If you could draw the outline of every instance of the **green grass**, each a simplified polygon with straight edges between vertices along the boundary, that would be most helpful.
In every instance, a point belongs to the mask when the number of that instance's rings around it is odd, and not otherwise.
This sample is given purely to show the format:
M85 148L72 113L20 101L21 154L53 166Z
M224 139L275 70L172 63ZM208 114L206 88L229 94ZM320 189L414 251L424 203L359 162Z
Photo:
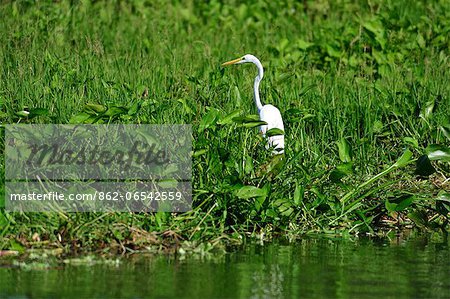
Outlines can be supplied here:
M0 4L0 55L0 118L3 123L64 123L97 122L157 124L188 123L194 126L193 193L195 210L177 215L158 213L152 214L100 213L68 214L9 213L0 209L0 249L40 246L57 246L75 250L121 247L140 248L162 239L176 242L177 238L216 243L223 239L238 239L241 235L266 236L280 234L299 235L312 232L344 234L375 233L389 221L400 227L414 225L422 229L448 229L450 190L449 176L450 86L450 14L447 1L285 1L232 3L180 1L59 1L8 1ZM255 129L226 116L257 114L251 94L256 68L247 65L221 69L220 63L247 53L258 55L266 70L261 86L262 102L278 106L285 121L287 149L283 162L277 164L272 161ZM435 173L418 177L425 166L415 160L426 161L437 143L448 155L432 162ZM111 118L86 107L89 102L105 108L122 107ZM41 241L32 243L32 237L37 232ZM31 113L27 118L20 114L25 109ZM394 164L406 152L404 159Z

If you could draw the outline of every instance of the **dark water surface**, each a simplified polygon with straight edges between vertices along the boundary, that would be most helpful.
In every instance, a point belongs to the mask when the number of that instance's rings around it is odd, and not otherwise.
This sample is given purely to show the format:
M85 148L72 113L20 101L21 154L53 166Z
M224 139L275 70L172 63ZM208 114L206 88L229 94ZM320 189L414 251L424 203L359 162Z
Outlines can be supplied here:
M183 258L163 255L150 256L140 255L121 259L118 263L102 263L91 265L77 265L63 264L54 268L22 267L7 264L3 261L0 271L0 298L450 298L450 244L447 238L431 242L429 237L417 237L406 241L385 239L381 240L335 241L319 239L308 239L289 244L279 242L262 245L253 244L244 246L224 255L205 257L197 255Z

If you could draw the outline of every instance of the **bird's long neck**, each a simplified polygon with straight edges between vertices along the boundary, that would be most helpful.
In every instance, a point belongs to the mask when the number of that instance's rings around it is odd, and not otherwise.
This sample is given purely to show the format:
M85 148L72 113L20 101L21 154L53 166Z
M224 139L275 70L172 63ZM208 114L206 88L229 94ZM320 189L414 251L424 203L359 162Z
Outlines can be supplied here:
M258 110L258 113L263 107L263 106L260 99L259 90L259 85L261 80L262 80L264 73L263 68L260 62L258 61L254 63L257 66L258 70L258 74L255 79L254 84L254 100Z

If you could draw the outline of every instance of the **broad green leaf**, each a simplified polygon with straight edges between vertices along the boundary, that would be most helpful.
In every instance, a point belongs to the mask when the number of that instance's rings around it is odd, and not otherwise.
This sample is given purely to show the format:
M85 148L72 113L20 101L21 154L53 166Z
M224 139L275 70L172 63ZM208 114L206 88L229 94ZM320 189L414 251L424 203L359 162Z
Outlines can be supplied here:
M386 56L383 51L378 51L374 49L372 51L372 55L376 62L380 65L385 65L387 61L386 58Z
M304 39L298 39L297 42L297 47L302 50L306 50L310 47L314 45L315 44L302 40Z
M316 115L309 113L307 113L303 115L302 120L310 119L311 118L315 118L316 116Z
M304 186L302 185L296 184L296 189L295 187L293 201L296 206L301 205L299 204L303 201L304 195Z
M411 159L413 154L408 148L397 161L396 160L395 166L400 168L405 166L411 162Z
M397 205L398 204L392 203L388 200L386 199L385 203L385 207L387 211L391 212L395 211L395 209Z
M92 111L96 113L104 113L107 109L108 108L104 106L99 104L87 103L84 108L86 111L87 112Z
M269 217L275 218L278 217L278 213L273 209L269 209L265 210L266 215Z
M264 197L268 194L267 190L263 189L253 186L243 186L235 192L235 194L238 198L245 199L256 197L260 197L260 196Z
M254 167L253 162L253 158L251 156L247 155L246 154L245 161L244 170L246 174L250 174L253 170Z
M334 182L339 182L341 178L353 173L353 163L351 162L346 162L348 163L343 163L337 166L330 174L330 179Z
M346 162L348 163L343 163L338 165L336 168L338 170L343 173L347 175L353 173L353 163L351 162Z
M337 143L338 148L339 152L339 157L342 162L346 163L351 162L351 149L350 145L346 139L345 138L341 138Z
M288 217L292 214L294 210L293 210L291 201L285 198L281 198L276 200L275 199L274 206L276 206L278 208L278 212L282 215Z
M396 211L396 212L404 210L414 202L415 198L413 195L407 195L394 200L398 202L392 202L386 199L385 204L386 209L390 212L392 212Z
M92 116L92 115L85 112L81 112L71 117L69 121L70 124L81 124L86 123L86 121L90 119ZM89 123L91 123L90 121Z
M133 115L138 114L136 113L140 110L141 104L141 102L137 102L133 104L129 109L127 114L129 115Z
M421 226L427 227L428 223L428 217L426 212L422 210L418 210L408 213L408 218L410 218L416 225Z
M436 211L442 215L448 215L449 212L450 214L450 193L444 192L446 191L441 190L436 198Z
M299 109L295 108L291 108L285 111L285 113L286 116L295 116L303 114L301 113L303 112Z
M446 203L450 203L450 193L447 192L443 190L439 192L437 197L436 200L448 202Z
M44 116L49 115L49 110L44 108L30 108L29 112L29 116L30 118L38 116Z
M199 127L199 132L202 132L208 128L209 128L215 125L220 116L220 112L219 110L214 108L210 108L209 112L204 116L200 122Z
M261 208L265 201L266 197L264 196L260 196L255 198L255 209L256 211L260 211Z
M264 194L264 195L256 197L255 200L255 205L256 211L259 211L264 203L266 199L270 189L270 185L269 183L265 185L263 186L265 187L261 188L261 189Z
M263 121L257 121L255 122L247 122L242 124L243 127L247 128L251 128L258 127L263 125L267 125L267 123Z
M329 57L336 58L340 58L342 55L341 51L340 51L333 46L329 44L327 44L326 47L327 53Z
M188 104L186 100L187 99L178 99L178 102L182 104L183 108L183 111L184 109L185 113L190 114L194 114L193 110L191 108Z
M450 148L443 145L433 144L426 147L425 151L429 159L431 160L450 161Z
M195 151L192 156L195 157L201 156L202 155L208 152L208 150L206 149L201 149L196 151Z
M15 113L16 115L23 118L27 118L29 115L30 114L29 111L21 110L23 111L19 111Z
M222 125L230 124L234 122L234 118L238 117L242 111L243 110L235 110L224 117L217 122L217 124Z
M276 154L278 155L274 155L267 161L269 162L264 163L259 167L260 171L259 173L262 174L266 174L270 173L277 174L282 169L285 164L284 154Z
M418 33L416 39L417 43L421 49L425 49L426 47L426 42L422 34Z
M238 107L238 108L242 106L242 101L239 89L236 85L234 88L234 96L236 103L236 107Z
M381 21L377 18L372 18L374 19L368 20L366 21L362 24L365 29L372 34L374 38L378 43L381 47L383 50L385 47L386 43L385 32L384 27Z
M235 123L240 124L251 122L256 122L260 121L260 119L258 115L246 115L244 116L240 116L232 118L232 119Z
M312 208L316 208L320 206L321 205L326 202L327 198L317 187L314 187L310 189L310 193L311 192L317 196L311 205Z
M241 21L245 20L248 16L248 6L246 4L242 3L241 3L238 8L237 10L237 14L239 18L240 22Z
M371 20L367 20L367 21L363 23L363 27L375 35L378 35L383 33L383 26L379 20L377 19L373 19Z
M284 131L278 128L273 128L271 129L266 132L266 136L271 137L271 136L284 135Z
M414 147L414 148L418 148L419 146L417 139L410 137L405 137L404 136L403 141L406 143Z
M282 38L277 47L277 49L279 52L283 52L288 46L289 44L289 40L286 38Z
M111 117L119 116L127 113L128 111L129 110L125 107L115 106L110 106L112 107L108 107L107 111L103 114L104 116Z
M396 206L397 211L402 211L406 209L409 206L416 200L415 196L411 195L408 196L402 199L401 202L397 204L397 208Z

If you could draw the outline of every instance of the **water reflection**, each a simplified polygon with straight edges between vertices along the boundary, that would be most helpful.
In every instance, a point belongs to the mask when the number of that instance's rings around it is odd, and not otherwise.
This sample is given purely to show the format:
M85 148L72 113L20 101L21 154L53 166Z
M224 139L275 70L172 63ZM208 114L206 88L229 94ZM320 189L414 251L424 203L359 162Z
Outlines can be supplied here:
M299 241L293 244L279 242L263 245L250 244L237 248L229 248L230 253L205 259L197 256L181 259L173 257L136 255L122 260L119 264L115 263L77 266L69 265L57 268L32 268L4 266L0 270L0 298L287 298L376 298L387 297L404 298L409 297L436 298L448 298L450 287L449 241L445 239L430 240L429 236L410 239L391 240L387 239L379 240L362 239L354 242L337 240L309 239Z
M284 274L281 270L279 264L272 265L268 265L262 264L259 270L255 272L252 276L253 283L254 285L251 289L251 293L250 298L254 299L267 298L277 298L282 297L283 293L283 288Z

